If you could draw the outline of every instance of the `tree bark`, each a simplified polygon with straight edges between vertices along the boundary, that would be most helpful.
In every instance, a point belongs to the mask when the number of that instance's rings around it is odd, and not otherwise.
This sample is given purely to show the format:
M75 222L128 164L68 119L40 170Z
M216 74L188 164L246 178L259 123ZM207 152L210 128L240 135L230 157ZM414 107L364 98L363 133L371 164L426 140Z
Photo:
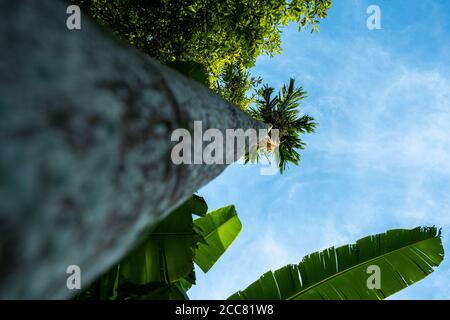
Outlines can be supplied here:
M113 37L108 31L97 26L85 15L81 15L81 30L68 30L66 24L68 3L51 0L0 0L0 259L0 298L69 298L77 292L66 288L66 267L77 264L81 269L81 286L85 286L124 255L144 229L156 221L223 171L226 165L174 165L169 157L174 142L169 141L172 131L177 128L185 128L192 132L194 119L202 121L203 129L266 128L264 124L254 121L237 108L225 102L207 88L162 65Z

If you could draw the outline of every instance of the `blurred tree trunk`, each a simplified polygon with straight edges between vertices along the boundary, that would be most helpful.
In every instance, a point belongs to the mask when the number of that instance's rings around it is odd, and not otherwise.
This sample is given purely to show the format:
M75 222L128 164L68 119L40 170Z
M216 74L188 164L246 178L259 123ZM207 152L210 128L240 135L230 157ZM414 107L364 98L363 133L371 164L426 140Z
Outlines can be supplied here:
M170 158L171 147L176 143L169 140L175 128L186 128L192 132L194 120L202 120L203 129L216 128L223 132L227 128L262 128L266 125L255 121L233 106L226 103L210 90L129 47L90 21L86 15L81 15L81 30L67 30L66 2L51 0L24 0L16 1L0 0L0 267L0 298L69 298L77 292L66 288L66 268L70 265L80 265L82 288L126 253L143 230L225 170L226 165L173 165Z

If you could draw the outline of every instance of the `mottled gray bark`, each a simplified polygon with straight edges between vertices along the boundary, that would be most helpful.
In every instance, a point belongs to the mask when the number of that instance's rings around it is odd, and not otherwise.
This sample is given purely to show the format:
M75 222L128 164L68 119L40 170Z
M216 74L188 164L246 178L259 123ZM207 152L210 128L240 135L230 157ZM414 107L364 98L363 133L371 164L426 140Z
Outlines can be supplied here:
M202 120L204 130L208 128L260 128L262 124L254 121L236 108L226 103L208 89L186 78L122 43L83 16L80 32L66 29L66 3L58 1L0 0L0 294L0 298L68 298L76 292L66 289L67 265L80 265L82 273L82 285L86 285L126 253L143 230L224 170L225 165L173 165L170 159L170 133L177 128L193 129L193 120Z

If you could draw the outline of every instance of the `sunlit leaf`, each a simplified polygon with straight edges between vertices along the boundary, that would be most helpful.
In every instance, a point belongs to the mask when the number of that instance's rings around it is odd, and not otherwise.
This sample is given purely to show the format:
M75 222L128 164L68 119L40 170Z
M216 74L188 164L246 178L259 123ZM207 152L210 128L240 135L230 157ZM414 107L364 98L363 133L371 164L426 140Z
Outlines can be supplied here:
M442 262L444 255L440 232L434 227L419 227L411 230L397 229L360 239L354 244L328 249L308 255L297 265L288 265L273 272L269 271L247 288L232 295L229 299L238 299L317 300L368 300L383 299L426 277ZM378 266L380 271L380 288L369 287L367 282L370 275L367 271L369 266Z

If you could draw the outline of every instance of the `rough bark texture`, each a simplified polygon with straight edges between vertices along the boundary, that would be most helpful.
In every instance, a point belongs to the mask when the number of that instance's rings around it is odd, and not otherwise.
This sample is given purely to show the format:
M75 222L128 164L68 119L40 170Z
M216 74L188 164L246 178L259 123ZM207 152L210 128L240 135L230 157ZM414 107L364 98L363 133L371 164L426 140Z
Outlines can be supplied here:
M66 28L66 3L60 1L0 0L0 298L67 298L76 293L66 288L66 267L73 264L81 267L82 286L87 284L126 253L143 230L223 171L226 165L172 165L170 151L174 143L170 141L170 133L177 128L193 129L193 120L202 120L204 130L211 128L261 128L262 124L255 122L238 109L226 103L208 89L188 79L124 44L93 23L84 14L81 21L81 31L71 31Z

